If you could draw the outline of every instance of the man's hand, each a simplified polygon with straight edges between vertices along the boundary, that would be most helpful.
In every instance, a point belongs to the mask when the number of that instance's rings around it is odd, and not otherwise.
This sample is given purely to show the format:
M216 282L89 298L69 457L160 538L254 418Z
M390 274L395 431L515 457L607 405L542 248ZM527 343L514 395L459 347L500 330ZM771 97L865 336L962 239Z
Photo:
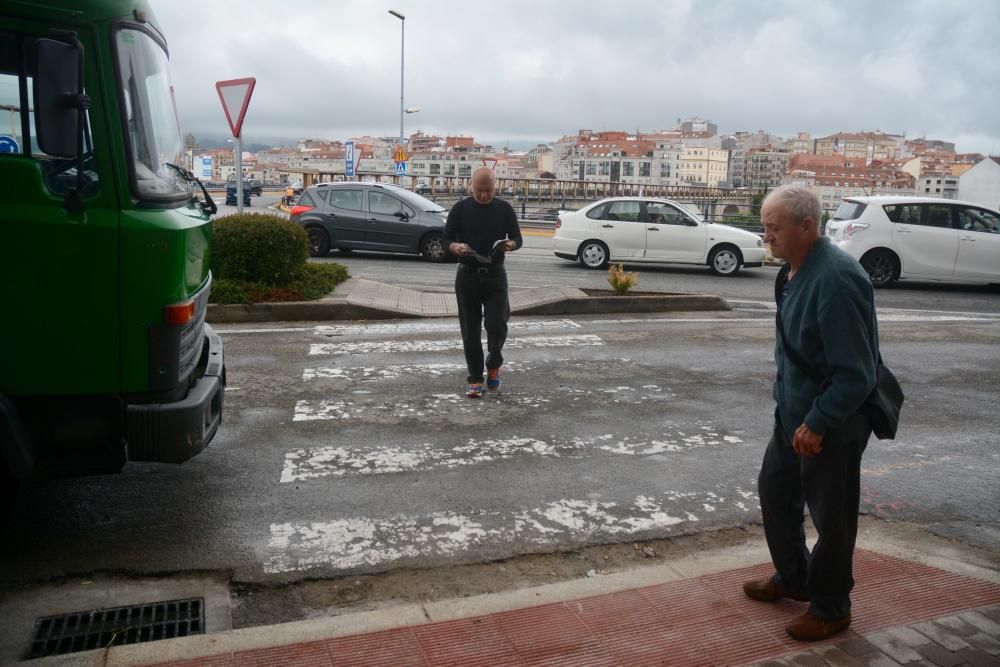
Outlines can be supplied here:
M792 444L793 450L800 455L805 456L812 456L822 452L822 446L823 436L812 432L804 423L795 431Z
M517 242L514 240L508 240L504 242L503 248L504 252L514 252L517 248Z
M450 252L455 255L460 256L468 256L473 254L473 249L468 244L464 243L451 243L449 247Z

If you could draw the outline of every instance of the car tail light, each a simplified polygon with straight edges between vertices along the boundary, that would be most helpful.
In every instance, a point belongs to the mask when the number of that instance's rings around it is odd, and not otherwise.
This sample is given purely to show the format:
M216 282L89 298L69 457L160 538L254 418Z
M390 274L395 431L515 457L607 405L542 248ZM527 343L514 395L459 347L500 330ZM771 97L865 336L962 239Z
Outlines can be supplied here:
M291 216L296 216L311 211L316 207L304 205L296 205L291 208L290 213Z
M846 240L851 238L854 234L868 229L870 225L865 223L848 222L843 229L843 238Z
M555 229L560 229L562 225L562 220L561 216L558 216L555 225Z
M195 313L195 305L194 301L189 301L167 306L164 310L164 320L167 325L184 325L194 319Z

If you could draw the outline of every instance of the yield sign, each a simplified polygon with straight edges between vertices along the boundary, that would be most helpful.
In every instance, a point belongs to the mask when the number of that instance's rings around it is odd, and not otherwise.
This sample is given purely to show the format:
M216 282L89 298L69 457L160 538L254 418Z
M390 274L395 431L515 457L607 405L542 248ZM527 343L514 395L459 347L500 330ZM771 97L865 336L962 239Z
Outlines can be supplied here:
M492 170L494 170L496 166L498 160L495 158L483 158L483 165Z
M393 162L407 162L408 158L401 145L397 145L394 152L393 157Z
M240 137L242 125L256 81L253 77L221 81L216 83L216 88L225 113L234 137Z

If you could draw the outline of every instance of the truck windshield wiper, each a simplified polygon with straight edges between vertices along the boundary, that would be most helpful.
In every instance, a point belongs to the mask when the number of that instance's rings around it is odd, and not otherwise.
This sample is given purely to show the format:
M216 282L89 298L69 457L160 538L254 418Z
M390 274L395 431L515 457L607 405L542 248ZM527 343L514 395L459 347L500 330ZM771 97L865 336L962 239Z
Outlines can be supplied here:
M167 162L163 163L177 172L185 182L196 183L200 188L205 198L204 202L199 200L198 204L203 212L213 215L217 213L217 206L209 194L203 183L189 171L177 165Z

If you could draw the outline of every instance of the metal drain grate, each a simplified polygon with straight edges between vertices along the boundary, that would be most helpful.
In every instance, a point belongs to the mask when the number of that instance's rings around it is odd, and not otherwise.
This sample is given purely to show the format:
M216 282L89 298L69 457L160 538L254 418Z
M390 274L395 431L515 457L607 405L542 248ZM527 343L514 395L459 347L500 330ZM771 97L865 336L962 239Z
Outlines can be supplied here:
M195 634L204 634L203 598L188 599L71 613L36 619L34 636L30 650L24 659L33 659L48 656L61 655L111 646L146 642Z

